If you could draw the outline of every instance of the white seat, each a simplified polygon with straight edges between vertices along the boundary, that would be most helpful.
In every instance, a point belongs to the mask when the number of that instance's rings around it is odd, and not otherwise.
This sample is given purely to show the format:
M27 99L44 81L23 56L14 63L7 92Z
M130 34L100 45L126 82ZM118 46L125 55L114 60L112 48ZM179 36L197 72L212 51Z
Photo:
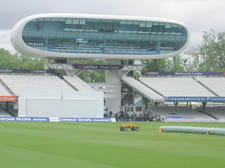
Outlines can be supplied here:
M18 96L20 91L24 90L25 89L32 89L47 90L51 90L70 91L74 91L71 87L62 80L56 76L48 76L32 75L34 76L28 75L0 75L0 77L9 88Z
M225 78L223 77L212 77L202 78L204 77L200 78L200 77L196 79L205 85L213 91L218 95L221 96L225 96Z
M180 96L182 97L193 96L199 97L204 96L202 97L216 96L209 91L194 80L191 78L187 78L169 77L142 77L138 79L150 87L154 89L166 97L173 96Z
M0 84L0 96L11 96L9 92Z
M71 77L69 76L64 76L65 81L66 80L76 88L77 90L82 91L95 91L90 87L92 86L90 86L86 83L76 76Z
M136 90L147 98L151 100L154 100L156 102L163 102L164 100L164 98L149 88L147 87L137 80L133 79L135 78L129 77L122 77L122 80L128 85Z
M149 109L154 113L159 114L163 117L173 116L176 117L180 117L181 120L187 120L192 121L190 120L196 121L194 120L201 121L214 121L216 120L211 117L198 111L197 109L193 109L189 107L179 107L172 106L174 107L166 106L162 106L160 107L153 107Z

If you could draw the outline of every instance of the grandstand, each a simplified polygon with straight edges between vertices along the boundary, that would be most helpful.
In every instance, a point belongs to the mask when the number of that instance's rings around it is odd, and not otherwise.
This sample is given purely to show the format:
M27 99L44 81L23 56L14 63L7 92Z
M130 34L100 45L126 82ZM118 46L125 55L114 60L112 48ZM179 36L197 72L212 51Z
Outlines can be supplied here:
M216 96L204 87L202 86L198 83L192 78L188 77L153 77L149 78L145 77L140 77L139 80L140 82L153 89L162 95L166 97L171 96L199 96L197 97L204 96L208 97L211 96Z
M2 108L2 105L0 108L0 117L12 117L12 115L10 114Z
M216 122L216 119L211 117L210 116L199 111L199 108L195 109L190 108L190 107L181 106L175 107L177 106L170 107L172 106L163 106L159 107L152 107L150 108L153 113L161 115L161 117L163 117L165 121L176 121L183 122L181 121L190 122Z
M0 75L0 78L8 87L16 96L19 96L19 92L27 88L32 89L51 90L57 90L66 91L64 90L74 91L73 89L62 80L59 77L55 76L31 75Z
M63 76L64 80L70 84L79 91L93 91L93 89L86 83L76 76L71 77L69 76Z
M93 89L96 91L103 92L104 94L104 98L114 98L116 97L115 90L116 92L116 88L115 85L103 83L89 83L89 84L92 88Z
M225 113L225 107L223 102L215 102L211 101L207 102L209 99L207 98L221 98L217 96L224 96L223 92L225 84L225 78L219 77L206 77L184 76L180 77L174 76L152 76L148 77L141 77L137 80L131 77L122 77L123 82L134 89L134 90L153 102L158 102L157 107L155 104L151 104L146 111L150 111L157 115L161 115L161 116L165 121L169 121L204 122L214 122L219 121L224 119ZM178 98L177 100L167 102L170 97ZM187 99L187 101L179 101L179 98L188 98ZM195 101L199 98L205 98L204 101ZM197 103L192 103L191 100L188 100L190 97L194 101ZM207 106L207 103L210 104L210 107ZM220 107L217 106L220 105Z
M163 102L164 100L164 98L160 95L155 92L140 82L131 77L123 77L122 79L125 83L131 87L136 90L147 98L156 102Z
M207 113L208 113L218 118L219 119L225 120L225 107L223 106L218 106L216 107L207 107Z
M6 97L15 96L19 97L21 93L27 90L27 89L32 91L33 90L41 91L41 92L45 91L49 93L54 92L70 92L85 91L89 92L94 91L90 86L77 77L75 76L71 77L67 76L60 77L48 74L43 75L25 74L3 74L5 75L0 75L0 96L4 97L2 101L0 111L0 115L1 117L12 116L17 116L18 114L18 109L14 109L14 105L16 102L11 101Z
M225 96L225 86L224 88L225 84L224 86L225 82L225 78L223 77L198 77L197 80L198 81L203 85L211 90L213 90L214 93L219 96Z
M105 106L115 114L124 109L138 109L139 113L146 113L149 107L155 113L162 115L165 119L169 117L171 119L175 118L184 119L212 121L224 116L223 110L225 99L225 78L216 76L210 77L213 73L224 77L224 73L211 72L200 77L201 72L188 72L186 75L182 72L169 73L163 72L148 72L144 74L153 74L155 76L145 77L141 77L137 80L132 77L132 72L142 70L133 64L134 60L143 60L167 58L178 54L186 48L188 44L190 35L186 26L179 22L166 19L142 17L124 16L91 15L87 14L59 14L42 14L30 16L22 20L15 25L12 32L11 41L16 50L21 53L32 57L45 58L46 60L45 68L56 69L63 73L57 76L47 74L43 75L0 75L0 96L13 96L23 97L26 101L26 93L30 97L35 96L23 90L30 89L33 91L40 90L47 90L49 94L53 91L57 90L62 101L65 95L72 93L68 97L78 93L85 92L86 96L84 99L88 99L88 92L94 92L91 94L96 95L96 91L104 93ZM72 63L77 58L85 59L90 58L94 59L98 58L107 60L108 64L103 66L95 65L78 65L77 69L98 69L105 70L105 83L101 83L87 84L76 76L70 77L78 72ZM208 102L215 105L215 102L222 104L221 108L216 108L215 112L207 107ZM198 108L191 108L195 106L192 102L198 103ZM125 64L123 60L128 60L129 67ZM144 104L142 101L142 96L147 99ZM192 75L197 73L198 77ZM101 99L103 94L99 93ZM66 72L68 76L63 76ZM68 109L72 109L70 105Z
M2 82L0 78L0 95L3 96L11 96L11 95L8 90L3 86L5 86L3 82Z
M213 122L225 120L225 110L223 102L209 102L210 106L203 111L203 106L200 101L197 107L195 104L190 105L190 102L167 102L166 98L171 96L182 97L213 97L224 96L225 92L224 88L225 84L225 78L221 77L185 77L187 76L179 77L154 76L148 77L141 77L137 80L131 77L123 76L120 78L124 83L149 100L153 104L149 106L149 110L153 113L161 116L166 121L183 121L190 122L188 121L203 122ZM48 74L43 75L23 74L5 74L0 76L0 96L19 96L20 92L28 88L31 89L54 91L54 90L61 91L71 91L69 92L83 91L90 92L94 90L105 93L105 98L115 98L115 89L113 85L108 85L104 83L100 84L95 83L89 84L86 83L76 76L62 76L60 77ZM1 107L0 116L12 116L6 111L10 111ZM154 103L159 103L156 107Z

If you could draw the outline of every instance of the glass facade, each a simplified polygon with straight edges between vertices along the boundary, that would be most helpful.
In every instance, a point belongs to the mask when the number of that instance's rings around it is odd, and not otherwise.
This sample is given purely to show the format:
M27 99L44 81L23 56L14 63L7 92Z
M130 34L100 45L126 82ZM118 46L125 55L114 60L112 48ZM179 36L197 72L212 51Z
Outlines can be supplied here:
M66 53L101 54L137 55L167 54L181 49L185 44L187 40L187 32L185 28L177 24L162 22L138 21L133 20L101 19L65 18L38 18L27 23L24 28L22 36L23 40L28 46L45 51Z

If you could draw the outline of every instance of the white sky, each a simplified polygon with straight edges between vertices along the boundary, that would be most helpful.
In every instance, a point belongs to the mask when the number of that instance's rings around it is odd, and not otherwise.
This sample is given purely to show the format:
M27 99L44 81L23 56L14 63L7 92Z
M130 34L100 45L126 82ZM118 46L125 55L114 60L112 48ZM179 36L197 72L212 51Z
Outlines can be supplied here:
M52 0L38 0L40 1L22 0L19 1L15 0L1 0L0 11L0 48L4 48L9 49L11 52L15 52L11 46L9 37L11 29L16 22L25 17L33 14L42 13L79 13L119 15L138 16L157 17L173 19L185 23L189 29L191 37L191 41L189 46L193 47L198 45L201 41L202 31L208 31L213 28L217 32L225 32L225 0L154 0L85 0L64 0L60 1Z

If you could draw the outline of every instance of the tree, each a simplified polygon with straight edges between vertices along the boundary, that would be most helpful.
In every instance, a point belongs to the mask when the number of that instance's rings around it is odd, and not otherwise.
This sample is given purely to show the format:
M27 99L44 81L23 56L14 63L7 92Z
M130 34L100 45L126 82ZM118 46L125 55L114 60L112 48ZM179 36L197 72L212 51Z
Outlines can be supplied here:
M80 74L79 72L78 75L79 77L86 82L105 82L105 74L103 70L81 70ZM98 64L100 65L107 64L105 60L101 59L77 59L73 62L76 64Z
M143 68L144 71L155 72L167 72L169 68L168 64L167 59L155 59L151 60L148 60L143 62L144 66L144 70Z
M167 60L167 61L169 65L169 71L172 72L184 72L185 70L184 65L185 67L184 62L184 60L182 59L180 55L179 55L172 57L173 58Z
M225 70L225 32L216 33L214 30L212 30L208 32L204 32L203 36L203 40L201 44L198 48L195 48L187 52L191 57L192 61L193 59L193 64L196 70L196 71L205 72L224 72Z
M78 75L80 78L86 82L105 82L105 75L103 70L81 70L81 71Z
M180 55L179 55L172 57L168 58L160 59L149 60L145 62L144 63L144 71L155 72L184 72L185 70L184 60L182 59Z
M44 59L34 58L33 58L26 56L20 55L16 53L17 54L12 54L8 51L4 49L0 49L0 69L43 69L44 65Z

